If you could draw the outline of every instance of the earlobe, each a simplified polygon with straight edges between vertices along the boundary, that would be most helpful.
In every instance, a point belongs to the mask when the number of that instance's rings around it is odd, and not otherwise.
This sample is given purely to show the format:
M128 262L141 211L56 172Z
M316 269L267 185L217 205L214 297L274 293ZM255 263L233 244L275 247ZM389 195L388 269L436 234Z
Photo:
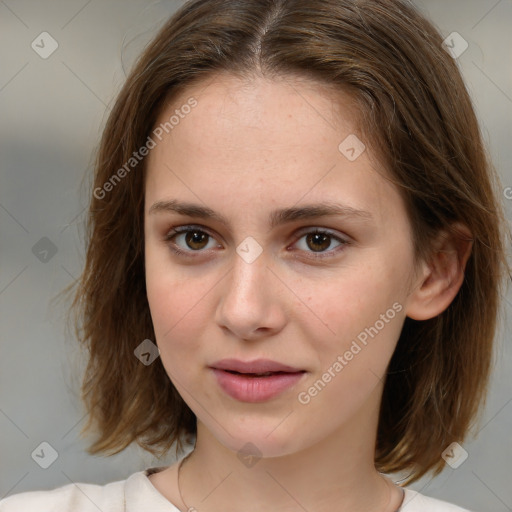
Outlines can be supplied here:
M406 310L406 315L415 320L427 320L435 317L447 309L457 294L464 280L464 271L472 249L473 241L469 229L461 223L455 223L450 231L441 231L433 245L429 262L423 262L422 271L411 294L408 298Z

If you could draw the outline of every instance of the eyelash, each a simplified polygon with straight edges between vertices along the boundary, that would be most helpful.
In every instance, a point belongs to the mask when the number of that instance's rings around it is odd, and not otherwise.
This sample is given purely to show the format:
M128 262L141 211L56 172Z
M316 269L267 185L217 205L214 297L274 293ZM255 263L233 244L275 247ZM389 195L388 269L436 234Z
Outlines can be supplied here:
M212 238L215 238L210 233L201 226L191 225L181 226L175 227L164 236L164 241L169 242L168 247L175 253L182 256L190 258L198 257L192 253L196 253L207 252L203 250L192 251L194 250L186 251L179 248L171 239L180 234L194 231L205 234ZM335 235L331 232L320 228L315 228L301 234L297 241L310 234L319 234L326 235L342 244L336 248L326 252L318 253L311 252L312 256L309 258L316 259L320 259L332 257L336 255L352 242Z

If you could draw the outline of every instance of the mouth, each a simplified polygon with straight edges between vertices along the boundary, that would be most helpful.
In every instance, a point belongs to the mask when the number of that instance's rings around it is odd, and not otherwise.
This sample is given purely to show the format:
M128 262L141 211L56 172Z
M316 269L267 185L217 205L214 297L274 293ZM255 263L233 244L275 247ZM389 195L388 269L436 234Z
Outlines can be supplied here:
M304 373L305 371L303 370L295 372L278 371L274 372L255 373L241 372L236 371L232 370L222 370L222 371L244 377L254 378L261 377L267 377L277 375L284 375L298 373Z
M298 385L305 378L306 370L292 371L286 371L280 370L276 371L254 372L242 372L230 369L225 369L211 368L216 381L222 391L233 399L238 401L251 403L264 402L278 397Z
M229 359L222 359L210 365L211 369L221 370L235 374L251 376L268 376L277 374L294 373L304 372L305 370L272 360L266 359L258 359L250 361L244 361L231 358Z

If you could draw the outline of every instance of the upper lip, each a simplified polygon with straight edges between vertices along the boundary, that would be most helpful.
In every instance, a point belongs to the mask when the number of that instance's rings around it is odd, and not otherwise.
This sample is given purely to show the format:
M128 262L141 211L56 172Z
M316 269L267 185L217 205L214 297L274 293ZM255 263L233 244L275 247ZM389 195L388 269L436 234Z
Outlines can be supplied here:
M235 371L241 373L255 373L278 372L297 372L306 371L271 360L265 359L258 359L251 361L243 361L230 358L232 359L222 359L210 365L211 368Z

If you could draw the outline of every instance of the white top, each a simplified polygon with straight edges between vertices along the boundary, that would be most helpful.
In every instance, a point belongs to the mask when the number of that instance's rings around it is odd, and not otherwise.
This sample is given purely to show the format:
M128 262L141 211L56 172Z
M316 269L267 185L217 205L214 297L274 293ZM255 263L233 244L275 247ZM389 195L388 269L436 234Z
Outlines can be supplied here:
M150 467L145 470L134 473L125 480L117 481L104 485L85 483L69 484L50 490L24 492L12 495L0 501L0 512L95 512L99 510L107 512L139 512L143 511L160 512L181 512L178 508L174 505L155 488L148 477L153 473L165 469L165 467ZM413 490L405 488L404 502L398 512L471 512L452 504L425 496Z

